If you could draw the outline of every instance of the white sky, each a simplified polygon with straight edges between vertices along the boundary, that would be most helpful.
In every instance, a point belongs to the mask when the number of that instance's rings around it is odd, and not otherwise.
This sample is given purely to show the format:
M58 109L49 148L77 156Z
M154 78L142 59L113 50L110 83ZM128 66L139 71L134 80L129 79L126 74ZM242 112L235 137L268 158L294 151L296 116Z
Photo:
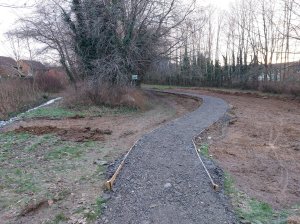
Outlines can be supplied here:
M13 57L12 50L9 43L6 38L4 34L13 28L18 18L23 17L30 14L30 11L33 9L27 8L10 8L1 6L1 5L5 5L10 4L8 5L23 6L25 5L29 6L34 3L34 0L9 0L11 1L4 0L0 0L0 56L8 56ZM233 0L196 0L199 5L206 5L211 4L221 9L227 9L229 5Z
M25 3L28 6L34 2L34 0L9 0L11 1L4 0L0 0L0 56L13 56L11 48L9 43L6 38L5 33L12 29L18 19L19 18L28 15L32 9L28 8L13 8L5 7L1 6L2 5L13 5L18 7L20 6L24 6Z

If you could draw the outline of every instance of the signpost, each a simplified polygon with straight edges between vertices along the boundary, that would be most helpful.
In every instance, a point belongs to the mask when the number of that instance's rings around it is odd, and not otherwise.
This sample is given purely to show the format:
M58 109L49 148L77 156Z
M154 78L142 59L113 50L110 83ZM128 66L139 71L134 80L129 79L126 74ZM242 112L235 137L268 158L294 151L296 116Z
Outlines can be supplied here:
M131 82L133 86L137 86L138 84L139 76L137 75L132 75Z

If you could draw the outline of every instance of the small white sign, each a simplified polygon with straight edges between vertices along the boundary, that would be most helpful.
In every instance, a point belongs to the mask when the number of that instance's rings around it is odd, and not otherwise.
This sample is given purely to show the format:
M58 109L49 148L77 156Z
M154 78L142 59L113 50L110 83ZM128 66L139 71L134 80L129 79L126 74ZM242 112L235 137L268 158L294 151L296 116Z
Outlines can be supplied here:
M132 75L132 80L138 80L138 75Z

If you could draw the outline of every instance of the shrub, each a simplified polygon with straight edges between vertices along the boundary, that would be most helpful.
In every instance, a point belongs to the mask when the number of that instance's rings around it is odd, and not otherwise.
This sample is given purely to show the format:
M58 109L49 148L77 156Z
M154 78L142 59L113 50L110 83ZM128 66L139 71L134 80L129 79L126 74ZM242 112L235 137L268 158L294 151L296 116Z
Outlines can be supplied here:
M6 119L13 113L26 109L37 101L42 98L42 93L38 89L34 87L34 83L32 79L22 79L17 78L13 79L0 80L0 119Z
M56 74L48 72L47 73L39 74L35 77L35 82L37 86L41 91L46 92L52 93L56 93L64 89L65 87L64 83L65 84L60 76L56 76Z
M99 106L103 105L111 107L119 107L124 106L139 109L145 109L146 105L145 95L143 93L140 89L130 87L122 86L113 86L106 84L91 84L87 82L81 82L83 83L77 84L77 88L69 87L65 92L64 101L65 105L69 107L78 106L88 106L95 105Z
M265 92L273 93L278 94L287 94L296 96L300 96L300 83L296 81L297 82L265 82L260 84L259 89L260 91Z

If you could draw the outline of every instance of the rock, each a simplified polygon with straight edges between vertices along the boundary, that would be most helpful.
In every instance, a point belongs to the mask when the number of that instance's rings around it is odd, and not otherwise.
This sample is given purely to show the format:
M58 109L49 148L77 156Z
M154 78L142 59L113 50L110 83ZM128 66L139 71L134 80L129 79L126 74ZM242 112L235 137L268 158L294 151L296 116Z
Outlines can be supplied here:
M168 189L166 188L171 188L172 186L172 184L171 183L167 183L164 185L164 188Z
M51 206L55 203L54 202L53 200L48 200L48 205Z
M293 147L294 150L296 151L300 151L300 144L295 144Z
M111 198L110 194L104 193L103 192L102 199L106 201L110 199Z
M251 222L246 220L241 220L240 223L243 224L251 224Z
M103 160L97 160L93 162L95 163L94 164L101 166L108 165L108 162Z
M237 122L237 118L234 118L229 121L229 125L232 125L236 123Z
M300 216L290 216L289 218L288 216L287 223L288 224L300 224Z
M152 204L151 203L150 208L154 208L158 206L157 204Z

